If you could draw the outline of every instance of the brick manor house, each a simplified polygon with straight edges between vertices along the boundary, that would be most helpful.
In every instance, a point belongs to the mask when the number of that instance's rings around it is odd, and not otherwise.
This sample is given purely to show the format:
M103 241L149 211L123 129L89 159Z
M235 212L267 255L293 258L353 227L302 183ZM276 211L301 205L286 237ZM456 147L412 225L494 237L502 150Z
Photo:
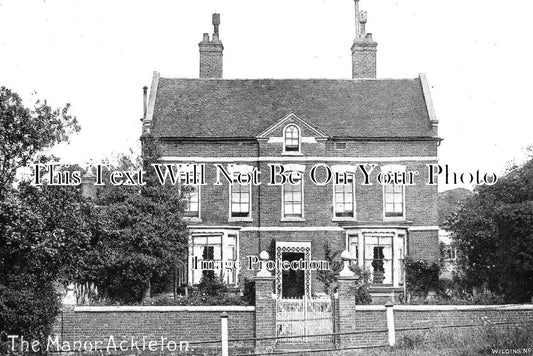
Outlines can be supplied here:
M204 34L199 46L200 58L200 79L165 78L155 71L149 94L145 87L145 114L142 120L143 135L156 137L162 155L161 162L176 164L205 164L206 185L193 185L187 196L186 216L190 234L189 259L181 277L184 284L193 285L199 283L203 271L193 268L194 260L240 261L240 269L216 270L229 286L240 287L244 278L256 275L247 266L247 256L258 256L262 250L270 251L273 261L324 260L327 241L333 251L348 250L356 264L372 271L372 293L383 296L404 290L403 260L406 256L435 262L438 258L437 185L427 185L422 176L430 163L437 163L438 125L425 75L406 79L376 79L376 62L377 44L365 30L366 12L360 11L356 0L356 34L352 47L352 80L323 79L223 79L223 46L219 33L220 15L213 15L214 34ZM324 292L315 271L275 269L275 293L282 298L297 298ZM211 184L217 173L216 164L223 165L232 176L257 170L261 171L262 185L233 183ZM375 180L380 172L415 171L422 173L414 185L393 184L381 185ZM311 181L309 172L315 164L327 165L334 172L347 173L344 180L323 185ZM300 172L302 179L295 184L269 185L271 164L281 164L287 172ZM364 179L360 165L370 168L371 163L376 165L370 175L371 186L360 184Z

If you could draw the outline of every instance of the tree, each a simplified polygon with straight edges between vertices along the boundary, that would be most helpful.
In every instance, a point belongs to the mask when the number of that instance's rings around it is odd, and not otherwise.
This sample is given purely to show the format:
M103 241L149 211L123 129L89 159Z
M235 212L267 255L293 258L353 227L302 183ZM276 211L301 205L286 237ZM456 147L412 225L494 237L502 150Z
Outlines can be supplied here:
M46 337L59 310L59 296L56 291L57 284L65 284L81 275L83 271L87 254L92 248L93 231L99 228L95 212L91 203L81 197L79 187L53 186L32 186L23 181L16 190L12 190L8 196L0 202L0 329L14 334L41 339Z
M504 297L507 302L526 302L531 300L533 287L533 159L522 166L513 168L493 186L480 186L475 189L475 194L465 201L457 213L451 215L446 224L447 229L452 232L452 238L458 252L458 263L462 283L469 288L485 288Z
M53 109L44 102L39 100L30 108L25 107L19 95L2 86L0 92L0 199L4 199L6 192L11 188L17 170L35 161L42 161L50 158L43 156L37 157L43 151L61 142L68 141L69 135L80 130L76 118L68 114L69 104L62 108Z
M144 298L150 296L153 289L161 289L172 280L168 277L186 259L188 246L188 237L183 217L184 204L179 186L161 185L148 165L156 158L156 148L154 142L146 140L144 160L123 155L114 169L129 170L137 170L143 167L146 172L146 186L106 186L99 190L97 201L103 226L106 232L98 243L98 253L93 262L97 272L91 277L97 280L100 291L107 297L121 303L138 302Z
M75 278L83 264L83 257L90 244L94 215L90 205L81 197L78 187L52 187L46 186L34 187L22 181L15 189L14 184L17 169L27 166L34 161L49 162L53 157L42 155L43 151L58 143L67 141L69 135L80 130L76 119L68 114L69 104L63 108L53 109L44 102L38 101L30 108L25 107L19 95L2 86L0 92L0 330L30 338L42 338L47 335L59 309L59 300L55 287L56 283Z

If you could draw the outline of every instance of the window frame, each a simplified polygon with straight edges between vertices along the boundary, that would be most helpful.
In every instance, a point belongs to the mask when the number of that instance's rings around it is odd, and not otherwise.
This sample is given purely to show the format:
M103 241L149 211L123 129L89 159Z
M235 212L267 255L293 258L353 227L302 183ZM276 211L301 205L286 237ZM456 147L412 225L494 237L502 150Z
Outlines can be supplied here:
M398 184L402 187L402 215L387 216L387 207L386 186L390 185L395 186L395 184L382 185L382 209L383 221L402 221L406 219L406 185L404 181L402 185ZM381 172L385 173L388 172L402 172L402 173L406 171L406 165L389 165L381 167Z
M387 185L383 185L383 213L384 219L391 220L398 219L402 220L405 219L405 215L406 211L405 206L405 184L400 185L398 184L389 184ZM387 186L392 186L393 191L392 192L393 200L391 204L394 206L399 203L395 201L395 195L398 194L394 191L395 187L401 187L401 191L402 199L401 201L402 211L401 215L397 215L392 212L393 215L388 215L387 208Z
M281 221L305 221L304 187L304 172L300 171L290 171L293 172L298 172L300 175L300 179L299 181L301 197L301 215L299 216L294 215L290 216L286 216L285 211L285 186L292 183L287 181L285 184L281 185Z
M195 188L197 190L198 204L198 211L196 216L191 215L187 215L187 210L184 209L183 214L184 219L190 221L201 221L201 186L200 184L196 185L190 185L182 184L182 187L187 187L191 186ZM186 194L190 194L190 192L183 193L184 197L185 195ZM190 199L186 200L188 201L190 205Z
M386 235L390 234L392 247L391 251L392 271L391 278L392 284L370 284L374 287L382 287L405 288L405 268L404 261L407 256L408 233L406 229L348 229L345 233L345 243L346 249L353 257L351 245L357 245L357 261L350 261L361 268L365 268L368 260L365 258L367 250L367 237L370 235Z
M284 127L283 132L283 154L286 155L301 155L301 149L302 139L301 130L299 126L294 123L289 123ZM298 146L297 150L287 150L287 132L290 127L291 129L291 126L295 128L298 135L297 139L298 141Z
M249 198L248 203L249 207L248 216L245 217L241 216L233 216L233 184L237 184L241 185L235 180L232 184L228 184L229 186L229 221L253 221L252 214L252 184L250 181L247 185L249 190L248 189Z
M352 221L356 219L356 197L355 174L352 172L345 172L347 177L351 178L352 194L351 193L352 199L352 214L344 216L337 216L337 203L336 199L337 195L336 188L338 186L345 186L345 184L336 184L334 180L333 181L333 214L332 221ZM344 191L342 195L345 195Z
M215 275L222 277L225 283L230 287L239 287L239 277L241 272L241 268L237 268L232 271L234 283L231 284L226 282L228 278L228 272L224 267L225 261L234 260L237 266L240 259L240 237L237 230L230 229L218 230L220 229L210 230L201 229L192 231L189 235L188 266L187 265L188 275L187 281L189 285L196 285L201 281L199 280L195 281L194 271L193 268L194 250L195 246L201 246L201 244L195 244L195 238L205 238L209 241L210 238L220 238L220 244L207 244L203 246L211 246L220 245L220 254L222 265L221 271L216 271ZM234 242L234 259L228 259L226 255L226 249L232 242Z

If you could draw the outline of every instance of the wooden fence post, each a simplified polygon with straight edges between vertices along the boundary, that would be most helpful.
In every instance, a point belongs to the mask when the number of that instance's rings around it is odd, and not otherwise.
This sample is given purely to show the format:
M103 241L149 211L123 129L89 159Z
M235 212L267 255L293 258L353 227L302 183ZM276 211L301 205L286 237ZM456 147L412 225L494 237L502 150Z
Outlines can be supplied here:
M395 345L395 333L394 314L393 307L394 307L393 303L390 301L388 301L385 306L386 308L387 327L388 331L388 338L389 346L392 346L391 347Z
M228 336L228 317L229 315L225 312L224 312L220 315L221 321L221 336L222 356L227 356L229 355L228 342L229 337Z

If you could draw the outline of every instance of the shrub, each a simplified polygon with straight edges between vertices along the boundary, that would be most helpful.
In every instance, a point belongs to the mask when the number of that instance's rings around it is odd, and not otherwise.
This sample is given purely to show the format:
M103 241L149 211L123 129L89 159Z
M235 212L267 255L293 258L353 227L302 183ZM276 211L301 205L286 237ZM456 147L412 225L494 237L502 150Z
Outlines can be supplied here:
M245 306L249 304L241 297L236 295L219 295L215 296L199 293L198 290L192 290L194 291L187 296L178 296L175 298L168 295L163 295L145 299L142 303L142 305L157 306L231 306Z
M333 251L328 240L324 244L325 256L326 260L330 263L331 269L327 271L318 271L318 278L324 285L324 290L327 294L331 295L336 292L338 287L337 280L338 273L343 269L343 262L340 258L341 251ZM356 304L370 304L372 300L368 290L371 283L371 272L352 264L350 266L350 270L360 277L357 283L357 287L355 295L355 300Z
M405 262L406 282L408 291L426 297L431 290L436 291L439 286L439 266L435 263L430 265L424 260L414 260L406 257Z
M226 285L223 280L219 277L215 276L214 271L204 271L200 282L197 287L197 292L203 295L214 297L226 295L228 293L228 289Z
M360 276L357 286L355 297L355 303L358 305L366 305L371 304L372 300L371 296L369 292L369 289L371 282L372 273L367 269L361 269L360 267L351 265L350 269L358 275Z
M39 340L42 343L50 333L53 324L59 311L60 304L58 295L55 291L55 287L53 283L39 276L22 273L16 276L8 276L6 285L0 284L0 331L4 331L11 335L22 335L27 339Z

